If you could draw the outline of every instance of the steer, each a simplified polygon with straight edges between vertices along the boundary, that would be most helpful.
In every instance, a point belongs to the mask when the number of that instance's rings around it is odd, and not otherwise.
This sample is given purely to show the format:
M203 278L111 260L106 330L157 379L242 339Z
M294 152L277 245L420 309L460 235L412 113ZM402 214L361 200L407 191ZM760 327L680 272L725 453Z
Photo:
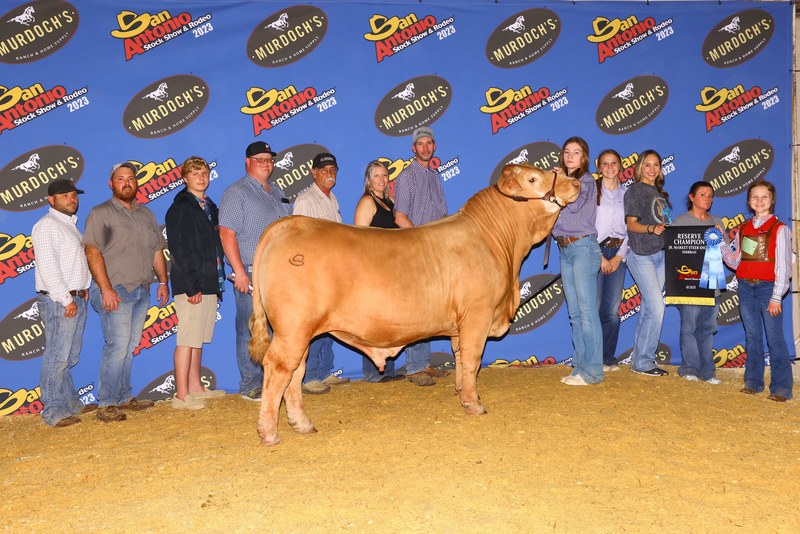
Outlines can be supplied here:
M299 433L317 432L305 412L301 390L310 339L325 332L366 354L383 371L386 359L397 354L405 345L434 336L450 336L456 367L456 389L467 414L484 414L477 392L476 382L486 338L504 335L519 304L519 270L531 247L544 239L551 230L562 207L576 199L581 185L558 170L545 171L529 165L506 165L496 185L479 191L455 214L421 227L391 230L353 226L300 216L282 218L264 230L256 250L252 275L254 312L250 320L252 339L249 346L251 358L264 366L264 379L257 431L263 444L278 444L277 421L282 397L286 402L288 422ZM267 321L274 331L270 339Z

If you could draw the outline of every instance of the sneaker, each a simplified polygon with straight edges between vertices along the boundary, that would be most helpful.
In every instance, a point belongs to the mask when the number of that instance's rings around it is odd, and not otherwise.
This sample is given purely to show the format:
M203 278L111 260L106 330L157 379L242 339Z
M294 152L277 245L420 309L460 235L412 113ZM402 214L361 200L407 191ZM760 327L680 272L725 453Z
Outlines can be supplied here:
M205 408L205 404L201 400L197 398L192 394L187 394L183 400L179 399L176 395L172 400L172 408L177 409L181 409L194 410L201 409Z
M127 416L116 406L107 406L105 407L101 407L96 413L96 417L101 421L106 423L126 420Z
M691 375L684 375L684 378L688 381L697 381L699 380L697 376L693 375L689 374Z
M61 428L73 425L81 422L81 419L75 416L68 416L56 422L53 426Z
M567 385L576 386L584 386L589 385L584 379L581 375L574 375L570 374L572 375L568 375L562 379L562 382Z
M203 392L191 392L191 396L197 399L204 399L217 398L222 397L227 395L226 391L222 390L213 390L208 388L204 388Z
M429 366L425 368L423 372L434 378L442 378L449 375L449 371L441 369L436 368L429 365Z
M323 381L316 380L302 383L302 390L304 393L316 395L326 394L330 392L331 389L329 385L325 384Z
M154 406L154 402L151 400L140 400L134 397L128 401L119 405L119 409L126 410L141 411L150 408Z
M350 379L346 377L341 377L331 374L321 381L324 384L328 386L342 385L350 382Z
M416 385L421 386L430 386L436 384L435 380L424 370L413 374L407 375L408 380Z
M241 393L241 398L245 400L256 402L260 402L261 398L262 388L260 387L256 387L242 394Z
M705 381L705 382L709 384L716 385L721 383L721 380L715 377L713 377L709 379Z
M640 371L632 369L634 373L658 377L663 376L667 376L669 373L665 370L658 367L652 367L654 368L644 371Z
M620 367L616 364L614 364L608 365L604 364L603 366L603 370L604 372L608 372L619 371Z

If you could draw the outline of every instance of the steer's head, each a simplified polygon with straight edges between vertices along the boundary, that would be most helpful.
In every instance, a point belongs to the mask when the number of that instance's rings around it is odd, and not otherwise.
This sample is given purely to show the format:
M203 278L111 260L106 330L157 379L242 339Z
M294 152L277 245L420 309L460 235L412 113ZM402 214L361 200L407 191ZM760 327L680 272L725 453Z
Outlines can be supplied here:
M568 177L561 169L545 170L526 164L514 164L505 166L500 177L497 182L497 186L501 193L518 201L541 201L546 212L555 213L568 204L576 200L580 191L580 181Z

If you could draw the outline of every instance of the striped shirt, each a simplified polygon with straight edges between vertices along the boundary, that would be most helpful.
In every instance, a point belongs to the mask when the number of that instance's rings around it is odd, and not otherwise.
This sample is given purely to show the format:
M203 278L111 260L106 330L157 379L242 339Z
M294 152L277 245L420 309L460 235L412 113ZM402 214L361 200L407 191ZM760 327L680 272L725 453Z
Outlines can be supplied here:
M447 216L447 208L442 183L438 174L435 170L423 167L415 158L394 180L395 206L395 211L405 214L414 226L419 226Z
M223 194L220 204L219 225L235 232L240 254L241 260L244 265L252 265L255 252L259 238L266 227L279 218L291 215L292 211L291 205L288 200L284 197L281 189L272 183L269 192L257 181L248 175L230 185Z
M33 226L32 239L36 259L35 278L35 288L37 292L46 291L52 300L66 306L74 300L68 291L75 290L88 289L92 281L82 243L82 236L76 225L78 218L74 215L70 216L52 209Z

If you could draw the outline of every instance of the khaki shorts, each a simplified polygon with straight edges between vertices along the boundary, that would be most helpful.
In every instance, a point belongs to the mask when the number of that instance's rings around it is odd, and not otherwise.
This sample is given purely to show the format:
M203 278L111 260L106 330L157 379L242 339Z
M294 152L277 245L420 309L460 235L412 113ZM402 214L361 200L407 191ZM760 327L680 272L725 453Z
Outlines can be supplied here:
M177 334L177 346L186 346L194 348L202 348L203 343L211 342L213 334L217 311L217 296L203 294L201 303L195 304L189 303L187 294L179 294L174 297L175 308L178 319Z

